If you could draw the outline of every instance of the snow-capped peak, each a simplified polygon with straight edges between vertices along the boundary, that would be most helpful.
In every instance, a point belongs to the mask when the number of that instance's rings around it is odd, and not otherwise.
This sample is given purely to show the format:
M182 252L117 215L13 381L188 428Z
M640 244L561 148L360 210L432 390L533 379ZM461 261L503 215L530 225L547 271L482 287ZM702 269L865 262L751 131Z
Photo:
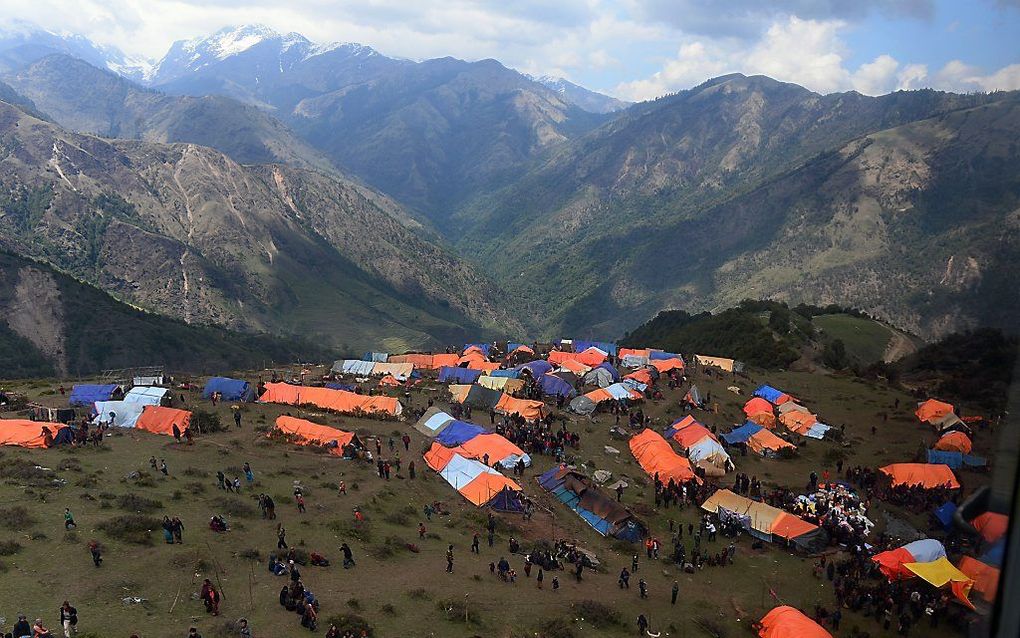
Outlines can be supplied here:
M187 52L211 54L220 60L241 53L266 40L280 38L280 34L269 27L259 24L232 27L226 27L207 37L201 37L190 40L183 46Z

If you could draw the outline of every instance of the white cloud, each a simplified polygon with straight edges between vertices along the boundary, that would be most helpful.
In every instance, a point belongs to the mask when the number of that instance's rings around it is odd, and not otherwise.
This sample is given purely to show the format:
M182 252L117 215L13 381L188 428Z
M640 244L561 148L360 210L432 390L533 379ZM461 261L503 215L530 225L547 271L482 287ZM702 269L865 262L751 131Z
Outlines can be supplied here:
M887 93L895 89L900 84L900 65L898 61L886 53L877 57L872 62L861 65L852 76L852 83L856 90L869 95L875 95Z

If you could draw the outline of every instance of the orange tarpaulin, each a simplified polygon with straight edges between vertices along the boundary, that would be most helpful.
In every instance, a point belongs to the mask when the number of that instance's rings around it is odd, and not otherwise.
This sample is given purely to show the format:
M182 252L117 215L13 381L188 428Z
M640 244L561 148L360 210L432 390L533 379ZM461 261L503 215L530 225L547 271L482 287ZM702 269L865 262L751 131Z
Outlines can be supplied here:
M44 422L16 419L0 420L0 446L17 446L29 448L47 448L43 431L44 427L48 428L54 438L58 432L67 426L59 423Z
M403 385L401 382L391 375L386 375L380 379L379 386L390 387L398 387Z
M765 450L776 451L786 448L795 449L797 447L782 439L767 429L761 429L750 437L747 442L748 448L757 453L764 455Z
M607 355L601 351L594 348L589 348L582 352L574 355L573 359L581 363L590 367L595 367L606 361Z
M577 361L577 354L575 353L557 350L552 350L547 357L547 361L551 364L556 365L560 365L565 362L570 360Z
M884 466L878 470L891 478L893 486L902 485L915 485L930 489L945 486L956 490L960 485L951 469L947 465L939 464L907 463L900 463Z
M954 451L969 455L972 450L972 443L970 438L964 433L957 431L953 431L942 436L934 445L934 449L946 451Z
M440 369L441 367L448 366L452 367L457 365L457 362L459 358L457 354L437 354L433 355L433 362L432 369Z
M753 397L746 402L743 408L744 413L748 416L762 413L766 413L770 415L774 414L773 405L762 397Z
M481 460L487 455L489 467L494 463L513 455L524 456L524 451L501 435L494 433L477 435L453 449L457 453L466 458Z
M424 458L428 466L435 471L439 472L446 467L457 451L446 447L437 442L433 442L429 450L425 453Z
M422 369L433 369L434 361L433 355L413 353L402 355L392 355L387 358L388 362L393 363L411 363L415 368Z
M399 416L403 410L397 398L381 396L367 396L344 391L325 388L299 386L283 383L267 383L265 392L258 400L264 403L278 403L290 405L309 405L344 413L366 412Z
M326 446L334 442L335 446L330 445L329 453L336 456L342 456L343 447L349 444L354 438L355 434L309 421L284 415L277 418L276 423L276 430L293 438L295 443L302 445L315 445Z
M627 356L634 356L646 358L646 359L650 357L651 349L638 349L620 348L618 351L618 357L621 359Z
M788 429L797 433L802 433L810 428L814 424L818 422L817 417L810 413L797 410L791 410L780 416L779 419Z
M521 491L520 486L514 481L500 474L483 473L458 490L462 496L477 506L485 505L490 500L507 486L513 491Z
M707 436L717 440L710 430L689 415L671 427L676 431L671 438L684 448L689 448L693 445Z
M658 478L663 484L668 483L671 478L677 483L681 483L692 480L698 480L688 459L684 458L677 454L663 437L654 431L647 428L639 434L631 438L629 444L632 454L638 461L644 471L651 476L658 474Z
M990 543L994 543L1005 535L1009 524L1009 517L1003 514L992 512L986 512L969 521L978 531L986 542Z
M528 421L538 420L544 416L544 404L539 401L520 399L516 398L504 393L500 398L494 409L501 414L518 414Z
M177 425L181 433L189 429L192 413L188 411L159 406L147 405L137 420L134 428L151 432L156 434L173 435L173 425Z
M920 421L925 422L941 418L954 412L954 406L950 404L933 399L929 399L919 405L915 414Z
M650 385L653 381L651 371L646 368L642 368L623 377L626 379L631 379L646 385Z
M977 559L965 555L960 561L957 568L974 581L973 590L978 592L987 602L993 602L997 595L997 591L1000 574L1000 570L994 566L988 565Z
M760 622L760 628L758 634L760 638L832 638L831 634L813 620L795 608L788 606L780 606L773 609L764 616Z
M656 368L659 372L663 374L675 369L684 370L684 363L678 359L656 359L650 361L650 365Z
M879 569L890 581L913 577L914 574L903 567L904 564L914 562L915 558L910 552L902 547L881 552L875 555L872 560L879 565Z
M565 369L579 376L590 370L590 367L573 359L569 359L559 364L559 368Z
M490 362L486 360L475 360L468 363L466 367L473 370L479 370L487 373L500 368L500 364L497 362Z
M794 515L784 512L773 521L771 529L772 534L788 540L801 536L804 534L817 530L818 526L808 522Z

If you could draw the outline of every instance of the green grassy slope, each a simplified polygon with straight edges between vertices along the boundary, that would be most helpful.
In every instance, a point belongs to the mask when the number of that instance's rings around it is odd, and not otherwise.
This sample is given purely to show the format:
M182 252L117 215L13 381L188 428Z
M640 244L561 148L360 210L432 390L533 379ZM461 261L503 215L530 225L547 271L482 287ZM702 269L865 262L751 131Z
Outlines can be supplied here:
M830 338L839 339L844 343L848 355L860 364L866 364L881 361L893 335L892 329L874 320L842 314L818 315L812 318L812 324Z

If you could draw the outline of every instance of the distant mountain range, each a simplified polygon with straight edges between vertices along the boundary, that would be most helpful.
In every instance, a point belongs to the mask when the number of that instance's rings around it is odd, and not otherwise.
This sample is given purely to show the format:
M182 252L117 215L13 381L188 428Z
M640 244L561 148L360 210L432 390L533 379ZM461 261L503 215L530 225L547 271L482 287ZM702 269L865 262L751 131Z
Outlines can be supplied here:
M389 334L391 349L443 343L473 334L619 336L666 307L696 311L726 308L746 297L853 306L927 338L985 323L1015 330L1020 196L1020 97L1013 92L974 96L915 90L873 98L854 93L823 95L761 76L728 75L653 101L630 105L558 78L525 76L492 60L402 60L354 43L321 44L256 25L224 29L204 38L176 42L159 62L135 60L82 38L17 25L0 35L0 102L0 158L0 247L45 261L130 303L189 321L284 334L322 335L334 346L371 345Z

